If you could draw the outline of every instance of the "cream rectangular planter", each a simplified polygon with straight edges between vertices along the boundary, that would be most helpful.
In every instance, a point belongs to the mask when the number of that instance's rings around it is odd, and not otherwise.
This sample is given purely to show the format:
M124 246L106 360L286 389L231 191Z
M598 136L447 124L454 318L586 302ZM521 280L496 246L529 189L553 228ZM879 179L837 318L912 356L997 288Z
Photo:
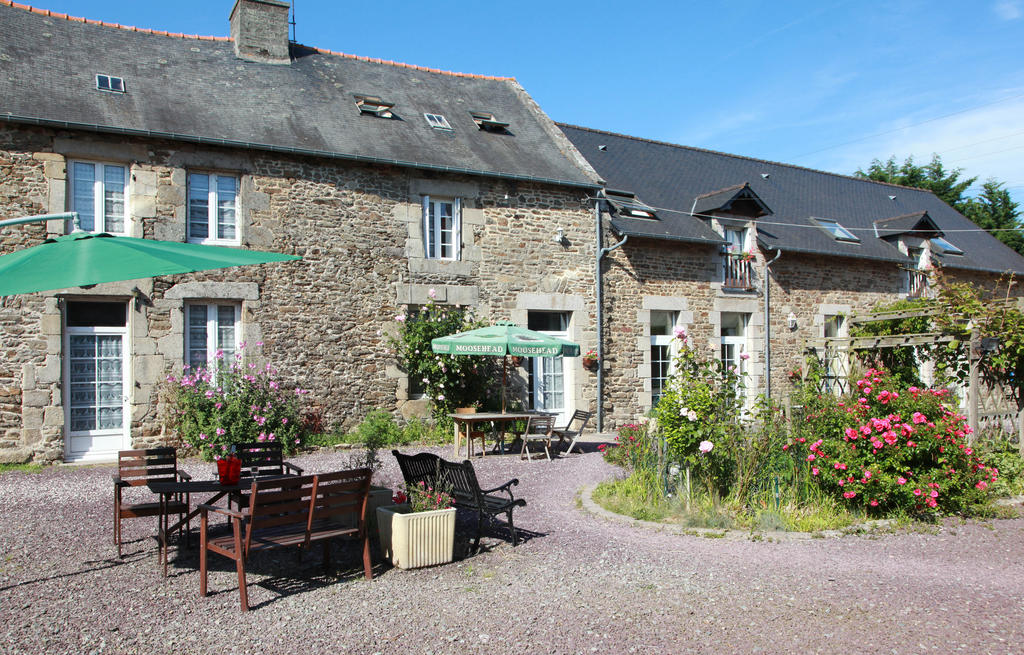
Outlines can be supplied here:
M429 566L451 562L453 558L456 508L412 513L410 505L393 505L377 508L377 523L383 557L388 559L398 568L407 569Z

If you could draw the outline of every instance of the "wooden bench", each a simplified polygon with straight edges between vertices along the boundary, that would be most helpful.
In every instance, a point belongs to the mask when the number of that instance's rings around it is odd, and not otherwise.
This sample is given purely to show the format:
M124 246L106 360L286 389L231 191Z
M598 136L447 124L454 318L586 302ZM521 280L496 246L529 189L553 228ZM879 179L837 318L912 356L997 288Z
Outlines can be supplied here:
M481 538L483 518L487 516L489 520L500 514L506 514L514 547L518 542L512 516L514 508L527 506L525 499L515 499L511 488L519 483L519 479L513 479L500 486L490 489L482 489L478 483L472 463L468 460L458 463L450 462L430 453L421 453L414 455L405 455L393 449L407 487L415 485L422 481L448 493L453 497L455 507L477 512L477 531L473 549L478 551Z
M373 579L365 514L372 472L369 468L324 474L253 480L249 495L248 509L243 512L206 504L201 505L200 596L207 596L207 565L208 551L235 560L242 612L249 610L247 593L245 563L253 552L294 546L307 549L314 542L323 543L323 562L326 573L329 568L329 540L341 537L357 537L362 543L363 568L366 579ZM208 516L211 512L228 516L233 530L229 535L210 537Z

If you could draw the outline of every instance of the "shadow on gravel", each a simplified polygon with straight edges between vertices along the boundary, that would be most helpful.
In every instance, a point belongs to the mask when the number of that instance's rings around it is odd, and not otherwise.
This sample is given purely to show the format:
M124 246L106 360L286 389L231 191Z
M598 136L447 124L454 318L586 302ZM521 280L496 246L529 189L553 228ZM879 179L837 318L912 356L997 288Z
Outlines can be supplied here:
M5 586L0 587L0 592L36 584L57 580L66 579L99 571L114 569L121 566L128 565L149 557L149 553L139 552L140 553L129 554L119 559L115 557L110 559L88 560L82 563L87 567L81 570L28 580Z

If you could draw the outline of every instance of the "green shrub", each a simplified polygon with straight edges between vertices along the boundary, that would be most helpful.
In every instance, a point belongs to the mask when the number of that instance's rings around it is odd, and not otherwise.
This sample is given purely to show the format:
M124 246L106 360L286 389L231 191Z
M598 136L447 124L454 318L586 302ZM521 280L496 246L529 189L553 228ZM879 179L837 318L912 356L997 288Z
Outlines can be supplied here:
M993 496L1008 496L1024 494L1024 459L1021 458L1018 447L1005 438L1000 438L980 443L978 449L981 454L981 458L992 468L998 471L998 477L989 487Z
M245 343L230 361L226 361L221 351L217 351L213 367L193 369L186 365L181 377L167 376L166 387L168 423L177 430L182 440L196 449L207 462L225 453L234 445L255 442L280 443L287 455L300 448L305 437L301 427L301 398L308 392L298 387L287 387L276 380L277 372L269 363L263 366L244 361Z
M399 314L396 319L399 326L397 336L391 340L400 367L405 371L408 378L421 386L430 400L434 418L439 421L459 407L481 406L491 394L498 359L493 357L438 354L432 352L431 343L433 339L481 327L485 324L473 319L470 308L458 306L438 305L433 302L434 290L430 289L431 300L417 311Z

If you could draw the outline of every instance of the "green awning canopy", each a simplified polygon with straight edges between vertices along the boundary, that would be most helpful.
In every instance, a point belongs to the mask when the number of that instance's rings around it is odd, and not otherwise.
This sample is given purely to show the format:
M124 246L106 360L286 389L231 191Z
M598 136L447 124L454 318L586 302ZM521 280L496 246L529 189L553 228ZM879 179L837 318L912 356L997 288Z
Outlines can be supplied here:
M0 296L95 285L101 283L240 266L302 259L295 255L213 246L79 232L45 240L39 245L23 249L0 257Z
M575 357L580 355L580 348L577 344L542 333L519 327L510 322L503 321L490 326L434 339L431 343L433 352L441 354L466 355L516 356L531 357L555 357L560 356Z

